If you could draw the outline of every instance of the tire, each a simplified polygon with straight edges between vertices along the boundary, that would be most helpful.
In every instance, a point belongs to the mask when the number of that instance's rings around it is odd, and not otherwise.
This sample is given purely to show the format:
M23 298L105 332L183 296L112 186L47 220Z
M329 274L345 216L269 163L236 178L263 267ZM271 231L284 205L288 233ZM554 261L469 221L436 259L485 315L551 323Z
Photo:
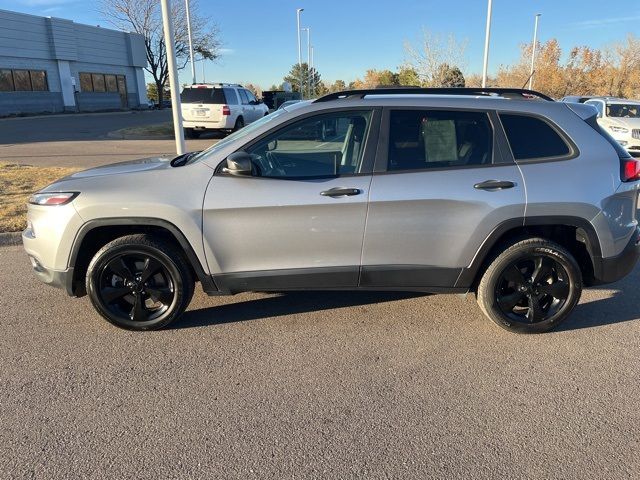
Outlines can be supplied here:
M200 137L200 132L195 130L192 128L185 128L184 131L185 137L191 139L196 139Z
M510 245L493 259L484 273L477 289L478 304L487 317L501 327L511 332L528 334L546 332L558 326L569 316L580 298L582 290L582 276L580 268L575 259L566 249L555 243L541 238L530 238Z
M239 130L243 128L245 125L243 117L238 117L238 118L235 123L233 130L234 132Z
M173 244L150 235L136 234L118 238L108 243L97 252L89 264L86 277L86 290L95 309L109 322L124 329L142 331L159 329L166 326L178 318L185 310L193 296L195 284L191 270L181 251Z

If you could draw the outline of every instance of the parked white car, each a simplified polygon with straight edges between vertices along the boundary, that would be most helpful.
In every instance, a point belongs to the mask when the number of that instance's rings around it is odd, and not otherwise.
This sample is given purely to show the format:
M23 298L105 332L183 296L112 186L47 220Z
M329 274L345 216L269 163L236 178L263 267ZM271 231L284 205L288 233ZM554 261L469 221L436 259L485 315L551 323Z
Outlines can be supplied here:
M256 98L252 92L237 84L196 84L185 86L181 94L181 110L186 138L197 138L203 131L224 131L228 132L238 130L246 125L267 115L268 107Z
M585 104L592 105L598 110L598 124L604 128L622 146L635 156L640 156L640 101L608 97L595 97L584 102Z

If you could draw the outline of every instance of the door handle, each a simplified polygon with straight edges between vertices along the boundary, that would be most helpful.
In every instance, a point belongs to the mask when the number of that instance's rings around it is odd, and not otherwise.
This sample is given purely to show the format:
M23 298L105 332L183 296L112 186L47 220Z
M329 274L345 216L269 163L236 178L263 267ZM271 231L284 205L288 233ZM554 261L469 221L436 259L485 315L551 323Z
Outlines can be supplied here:
M474 185L474 189L489 190L498 190L509 189L515 187L516 183L509 181L488 180Z
M333 197L352 196L362 193L362 190L355 188L334 187L328 190L320 192L320 195L325 196Z

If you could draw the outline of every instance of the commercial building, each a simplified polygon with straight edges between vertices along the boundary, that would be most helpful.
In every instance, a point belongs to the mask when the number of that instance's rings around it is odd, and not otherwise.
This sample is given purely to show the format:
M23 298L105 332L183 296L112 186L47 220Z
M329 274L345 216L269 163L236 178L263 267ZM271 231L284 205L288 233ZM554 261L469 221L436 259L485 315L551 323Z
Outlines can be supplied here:
M49 112L114 110L146 107L147 101L143 67L147 65L144 39L141 35L81 24L65 19L42 17L0 10L0 116L17 114Z

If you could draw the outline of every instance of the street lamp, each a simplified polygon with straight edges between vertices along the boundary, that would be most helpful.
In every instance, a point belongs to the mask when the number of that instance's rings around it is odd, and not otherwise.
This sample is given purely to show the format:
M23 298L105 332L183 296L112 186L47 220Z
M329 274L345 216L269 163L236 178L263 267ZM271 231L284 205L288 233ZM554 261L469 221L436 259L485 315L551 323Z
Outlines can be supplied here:
M196 72L194 60L194 54L192 38L191 25L190 13L189 4L189 0L185 0L185 7L188 35L189 48L191 68L192 78L192 83L195 84L196 82Z
M489 54L490 32L491 27L492 5L492 0L488 0L488 4L486 24L485 44L484 49L483 73L482 76L482 88L486 88L487 80L488 60Z
M311 46L310 53L310 61L311 83L311 90L313 94L314 96L315 94L315 78L314 57L314 48L315 47Z
M307 51L308 81L307 89L308 93L308 96L311 97L311 88L310 84L311 80L311 70L310 72L311 64L311 52L310 31L311 31L310 27L306 27L301 29L301 31L306 31L307 35Z
M179 92L179 84L176 61L174 34L170 5L170 0L160 0L161 6L167 61L169 80L171 87L172 112L177 155L181 155L185 153L186 149L183 130L180 99Z
M301 12L305 10L303 8L299 8L296 10L297 20L297 33L298 53L299 79L299 87L301 98L303 94L302 89L302 64L301 41L300 18Z
M532 48L532 53L530 73L529 84L529 90L532 90L533 86L534 72L536 51L537 45L537 36L539 19L541 15L539 12L535 17L534 34Z

